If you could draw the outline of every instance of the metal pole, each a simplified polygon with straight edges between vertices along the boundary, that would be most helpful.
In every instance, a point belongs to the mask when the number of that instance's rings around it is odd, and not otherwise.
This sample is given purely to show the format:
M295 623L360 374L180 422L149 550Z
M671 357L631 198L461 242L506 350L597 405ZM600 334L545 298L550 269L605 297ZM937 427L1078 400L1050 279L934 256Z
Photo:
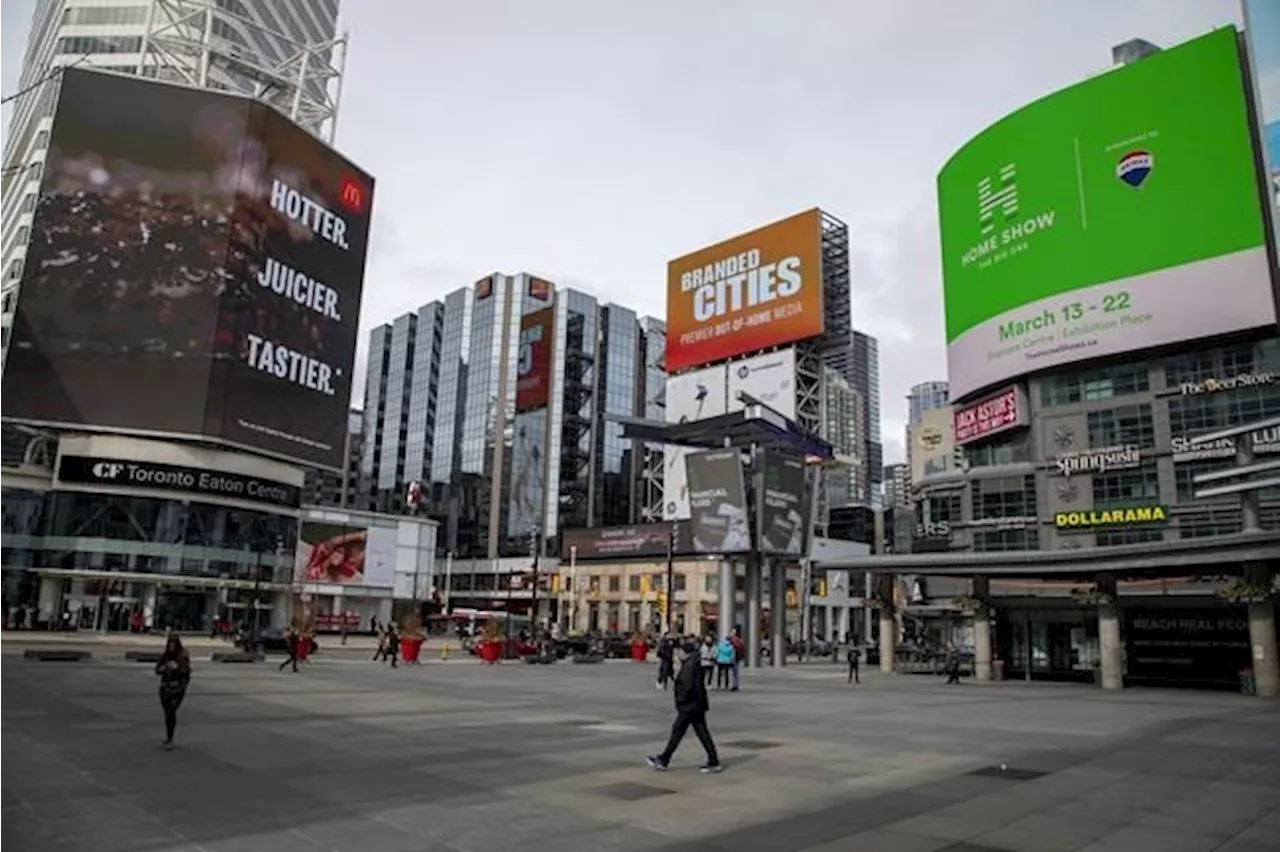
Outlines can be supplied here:
M453 554L451 550L446 553L445 578L445 585L443 598L444 608L444 612L447 617L450 613L451 576L452 570Z
M1261 530L1260 521L1259 494L1257 490L1241 491L1242 532L1257 532ZM1236 466L1241 467L1253 464L1255 460L1255 453L1253 443L1253 433L1238 435L1234 438Z
M531 532L531 541L530 545L532 557L532 584L530 614L531 630L536 637L538 625L537 615L538 609L539 554L539 530L535 527Z
M570 621L567 632L571 633L576 630L577 618L578 585L576 575L576 564L578 548L575 546L571 546L570 551L570 581L569 585L570 597Z
M806 649L810 640L811 622L810 604L811 578L811 560L807 558L801 559L801 584L800 595L802 604L801 617L801 642L805 643Z
M672 634L674 627L673 611L674 607L674 553L676 537L676 524L673 520L671 529L669 530L667 546L666 581L665 634Z

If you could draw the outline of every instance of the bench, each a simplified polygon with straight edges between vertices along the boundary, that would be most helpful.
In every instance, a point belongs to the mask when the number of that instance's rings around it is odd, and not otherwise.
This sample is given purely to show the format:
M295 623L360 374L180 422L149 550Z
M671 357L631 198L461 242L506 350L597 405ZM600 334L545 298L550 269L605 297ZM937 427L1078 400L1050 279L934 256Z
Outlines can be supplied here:
M150 663L154 664L159 663L163 655L163 651L137 650L125 652L125 660L135 662Z
M24 652L24 659L54 662L74 662L90 660L92 656L90 651L71 649L29 649Z
M252 652L236 651L225 651L223 652L214 652L211 657L212 661L218 663L254 663L263 661L265 659L264 655Z

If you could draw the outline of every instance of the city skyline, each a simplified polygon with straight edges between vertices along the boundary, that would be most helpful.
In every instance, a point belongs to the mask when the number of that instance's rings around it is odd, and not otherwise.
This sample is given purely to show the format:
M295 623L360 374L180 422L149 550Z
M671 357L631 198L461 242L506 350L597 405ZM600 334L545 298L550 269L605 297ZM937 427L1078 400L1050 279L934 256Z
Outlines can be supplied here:
M714 10L681 11L677 32L663 14L624 27L604 12L565 23L555 5L540 8L537 21L514 5L500 16L461 11L433 19L430 51L395 49L421 12L407 7L373 16L347 7L340 22L353 36L336 145L380 179L357 375L362 375L368 330L496 269L531 272L643 313L663 317L662 275L667 259L817 203L840 214L852 226L854 326L881 341L882 420L886 462L901 461L907 412L898 402L913 383L944 376L933 174L948 154L997 116L1109 66L1110 46L1136 36L1167 46L1223 24L1240 24L1238 3L1079 3L1062 10L1013 10L988 2L958 13L938 9L938 37L913 30L909 14L891 7L806 4L786 15L770 4L738 5L731 16ZM710 32L747 42L763 31L785 48L772 58L720 68L696 48ZM4 93L15 90L33 2L5 4ZM733 118L757 107L762 90L777 100L770 129L745 136ZM872 71L907 41L930 61L908 64L890 85ZM453 68L480 50L493 61L467 79L432 70ZM396 82L411 76L424 109L404 111ZM545 47L559 38L581 45L571 66ZM940 63L954 70L943 82L930 70ZM837 107L810 108L834 98ZM681 195L693 203L669 204Z

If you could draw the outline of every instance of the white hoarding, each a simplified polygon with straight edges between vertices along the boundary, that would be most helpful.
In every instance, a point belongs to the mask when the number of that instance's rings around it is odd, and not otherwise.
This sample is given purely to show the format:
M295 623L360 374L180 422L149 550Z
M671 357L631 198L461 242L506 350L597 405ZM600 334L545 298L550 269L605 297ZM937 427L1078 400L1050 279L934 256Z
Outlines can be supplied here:
M726 366L718 366L667 377L665 394L665 419L668 424L690 422L727 414L727 385ZM687 474L685 460L688 449L667 445L664 449L664 519L688 519L690 515Z
M728 367L728 411L738 411L744 407L739 398L739 393L744 392L790 419L795 420L796 402L796 360L794 348L789 347L781 350L754 356L730 363Z

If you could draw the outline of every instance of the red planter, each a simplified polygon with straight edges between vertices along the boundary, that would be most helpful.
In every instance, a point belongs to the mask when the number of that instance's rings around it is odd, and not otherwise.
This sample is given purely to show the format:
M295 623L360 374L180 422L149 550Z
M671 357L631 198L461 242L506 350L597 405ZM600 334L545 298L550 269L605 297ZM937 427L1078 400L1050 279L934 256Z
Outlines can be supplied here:
M631 653L631 659L636 662L645 662L649 649L647 643L631 643L630 649Z
M480 644L479 648L481 660L486 663L492 664L498 662L502 652L502 642L486 641Z
M420 654L424 639L421 637L405 637L400 640L400 648L402 660L407 663L415 663L419 661Z

